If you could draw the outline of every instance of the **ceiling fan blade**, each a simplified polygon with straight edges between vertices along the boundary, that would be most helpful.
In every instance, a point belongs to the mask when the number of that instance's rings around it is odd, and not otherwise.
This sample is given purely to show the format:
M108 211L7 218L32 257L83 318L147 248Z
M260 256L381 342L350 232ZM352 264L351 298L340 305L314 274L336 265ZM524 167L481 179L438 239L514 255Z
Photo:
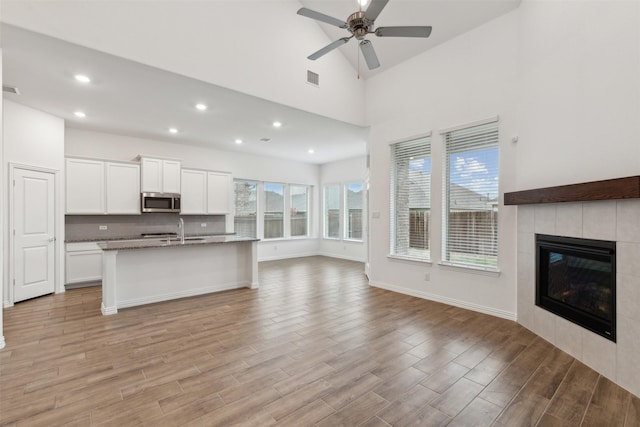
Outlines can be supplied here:
M364 40L360 42L360 48L367 64L368 68L371 70L378 68L380 64L372 44L369 40Z
M307 57L307 58L311 60L315 60L321 57L331 51L341 46L349 41L351 37L345 37L335 41Z
M426 38L430 36L432 30L432 26L396 26L392 27L380 27L375 30L375 34L380 37L419 37Z
M390 0L371 0L371 3L365 12L365 17L371 21L374 21L379 15L388 2Z
M329 24L341 28L347 28L348 24L343 21L321 13L303 7L298 10L297 14Z

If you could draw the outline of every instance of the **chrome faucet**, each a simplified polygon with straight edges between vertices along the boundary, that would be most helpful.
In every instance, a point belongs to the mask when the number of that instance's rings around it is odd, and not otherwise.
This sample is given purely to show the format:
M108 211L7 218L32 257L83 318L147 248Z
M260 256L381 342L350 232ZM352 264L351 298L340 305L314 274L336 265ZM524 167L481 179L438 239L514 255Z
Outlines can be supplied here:
M180 217L179 220L178 227L180 235L180 239L181 243L184 243L185 241L184 222L183 218Z

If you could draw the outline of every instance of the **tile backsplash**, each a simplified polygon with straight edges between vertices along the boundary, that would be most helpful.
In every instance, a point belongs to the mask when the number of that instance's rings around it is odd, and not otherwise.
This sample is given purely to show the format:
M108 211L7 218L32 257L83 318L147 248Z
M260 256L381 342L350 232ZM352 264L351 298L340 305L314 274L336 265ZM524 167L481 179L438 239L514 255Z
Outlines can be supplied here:
M188 215L181 216L176 213L144 213L140 215L65 215L65 240L79 240L127 237L134 237L144 233L177 233L179 218L183 218L185 225L185 234L189 235L200 234L220 234L225 233L225 215ZM100 226L106 226L107 230L100 230ZM206 223L206 227L201 226Z

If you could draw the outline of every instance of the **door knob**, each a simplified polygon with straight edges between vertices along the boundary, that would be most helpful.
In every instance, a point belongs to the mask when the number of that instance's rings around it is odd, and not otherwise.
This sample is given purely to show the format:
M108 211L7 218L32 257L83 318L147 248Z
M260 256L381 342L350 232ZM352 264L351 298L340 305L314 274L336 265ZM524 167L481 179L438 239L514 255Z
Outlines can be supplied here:
M48 241L51 242L53 242L57 239L54 237L49 237Z

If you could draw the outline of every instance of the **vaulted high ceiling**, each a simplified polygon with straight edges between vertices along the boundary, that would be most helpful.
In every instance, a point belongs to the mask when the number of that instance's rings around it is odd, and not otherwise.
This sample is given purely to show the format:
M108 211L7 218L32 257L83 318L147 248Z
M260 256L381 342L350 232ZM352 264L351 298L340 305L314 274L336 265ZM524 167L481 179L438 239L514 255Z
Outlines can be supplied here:
M357 79L357 45L346 46L316 61L305 59L310 53L342 36L340 30L295 14L300 7L305 6L343 19L357 8L355 0L328 1L260 0L164 1L57 1L3 0L1 7L2 36L4 84L19 86L22 95L4 95L10 99L64 118L68 126L161 140L168 140L314 163L321 163L365 154L367 133L364 113L366 80L407 59L518 6L518 0L417 1L391 0L376 22L385 25L432 25L434 29L430 39L389 38L373 40L382 66L374 74L361 70L363 78ZM82 86L72 78L75 73L91 74L93 83ZM306 83L307 70L320 74L319 88ZM204 102L210 108L205 112L195 111L194 104ZM80 119L72 114L79 109L86 110L87 117ZM179 128L178 135L167 134L168 127ZM278 130L271 126L276 119L284 124ZM234 144L235 139L242 139L244 144ZM271 138L269 142L259 142L260 138Z

